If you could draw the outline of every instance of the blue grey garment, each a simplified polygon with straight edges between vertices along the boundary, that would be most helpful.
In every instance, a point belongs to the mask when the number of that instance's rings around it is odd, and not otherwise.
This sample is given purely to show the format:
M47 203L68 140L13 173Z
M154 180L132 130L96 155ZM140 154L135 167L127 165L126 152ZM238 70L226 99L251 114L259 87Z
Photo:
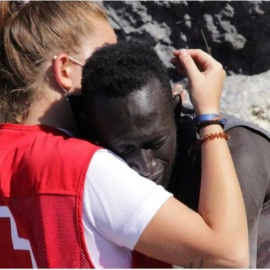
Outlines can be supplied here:
M259 220L259 224L257 248L257 268L270 268L270 201L264 202ZM253 132L255 132L261 136L265 138L270 142L270 134L269 132L254 124L240 119L228 114L222 113L222 116L227 119L227 123L224 129L226 131L236 127L243 127L249 129Z
M221 113L222 116L227 119L227 123L224 128L225 131L227 131L233 128L238 127L244 127L249 129L254 132L255 132L270 141L270 133L264 129L255 124L251 123L252 122L245 121L234 116L226 113ZM195 116L194 110L192 106L188 106L184 105L182 109L182 115L184 115L189 117L192 119L194 119L196 115Z
M266 141L270 142L270 133L262 128L250 122L245 121L231 115L224 113L220 113L228 120L224 130L233 134L229 143L233 158L237 156L236 152L242 153L241 148L246 148L247 150L243 152L245 156L242 157L243 163L236 158L237 162L236 167L243 193L245 201L248 218L249 231L251 268L270 268L270 201L269 197L270 159L270 145ZM191 122L195 116L193 108L184 106L182 116L186 121ZM244 133L248 136L244 143L242 143L243 136L238 139L235 137ZM255 144L255 146L250 147L250 144ZM197 139L199 136L197 133L196 135ZM255 164L252 166L249 164ZM246 132L248 130L251 132Z
M226 131L231 129L235 127L244 127L249 129L252 131L257 133L265 138L270 141L270 133L257 125L247 121L242 120L236 117L225 113L221 113L222 116L227 119L227 123L225 126L224 130Z

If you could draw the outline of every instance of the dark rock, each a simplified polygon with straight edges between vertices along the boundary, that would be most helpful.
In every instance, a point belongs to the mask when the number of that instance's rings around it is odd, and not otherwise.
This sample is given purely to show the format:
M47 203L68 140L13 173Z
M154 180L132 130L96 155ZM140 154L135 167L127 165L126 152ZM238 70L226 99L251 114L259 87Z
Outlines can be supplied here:
M252 75L261 73L270 69L270 2L264 1L156 1L104 1L103 3L107 11L111 21L120 39L140 38L145 40L155 47L159 55L169 69L172 80L177 76L170 66L169 61L171 55L170 51L174 48L197 48L206 49L199 27L194 22L190 21L183 22L185 19L192 18L196 19L202 27L211 50L212 55L223 64L228 74L239 74Z
M169 61L172 56L172 50L182 48L200 48L206 51L206 46L199 27L194 21L184 21L191 18L196 19L202 28L213 56L222 63L228 75L224 85L224 89L220 108L225 112L231 113L243 119L253 122L270 131L270 72L270 17L270 2L264 1L148 1L103 1L111 22L120 40L135 38L143 39L156 49L157 53L167 67L172 82L180 81L186 87L186 81L178 74Z

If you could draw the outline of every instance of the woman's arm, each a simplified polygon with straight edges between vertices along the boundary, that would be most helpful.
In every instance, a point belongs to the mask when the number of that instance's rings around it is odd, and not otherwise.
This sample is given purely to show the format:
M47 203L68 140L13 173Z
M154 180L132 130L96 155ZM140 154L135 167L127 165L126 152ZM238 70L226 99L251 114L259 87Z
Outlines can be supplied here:
M187 267L248 267L248 238L246 216L243 200L237 177L226 140L222 139L216 139L202 145L202 178L198 213L191 210L174 198L169 199L159 210L146 227L135 247L137 251L166 262ZM199 50L182 50L174 53L175 57L172 61L177 67L180 72L184 71L189 78L191 99L198 115L210 113L219 113L219 104L222 86L225 74L222 66L207 54ZM200 132L201 136L223 131L219 124L203 127Z

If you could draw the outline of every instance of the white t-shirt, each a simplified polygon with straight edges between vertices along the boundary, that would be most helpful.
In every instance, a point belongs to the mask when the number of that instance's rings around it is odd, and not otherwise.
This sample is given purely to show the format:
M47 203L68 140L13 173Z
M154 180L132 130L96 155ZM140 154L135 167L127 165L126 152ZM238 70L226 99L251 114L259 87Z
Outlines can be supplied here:
M162 187L157 185L151 181L142 177L134 171L120 158L108 150L103 149L97 151L94 155L89 166L86 178L83 202L83 223L87 247L91 256L92 261L96 268L131 268L132 251L141 234L151 219L160 208L172 195Z

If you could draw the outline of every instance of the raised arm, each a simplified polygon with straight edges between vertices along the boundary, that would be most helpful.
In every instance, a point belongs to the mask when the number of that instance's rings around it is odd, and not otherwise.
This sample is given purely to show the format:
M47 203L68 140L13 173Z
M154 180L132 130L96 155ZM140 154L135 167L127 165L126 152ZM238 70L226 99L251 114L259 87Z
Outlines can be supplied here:
M157 259L173 264L189 267L248 267L248 238L246 216L243 200L237 177L227 143L225 139L219 138L202 144L202 178L198 213L193 211L180 202L173 198L169 199L156 214L145 229L136 245L135 250ZM190 95L197 115L213 113L218 114L221 91L225 73L221 65L210 56L200 50L181 50L175 52L172 62L179 70L187 75L190 85ZM204 136L215 133L223 132L221 125L212 125L201 128L200 135Z

